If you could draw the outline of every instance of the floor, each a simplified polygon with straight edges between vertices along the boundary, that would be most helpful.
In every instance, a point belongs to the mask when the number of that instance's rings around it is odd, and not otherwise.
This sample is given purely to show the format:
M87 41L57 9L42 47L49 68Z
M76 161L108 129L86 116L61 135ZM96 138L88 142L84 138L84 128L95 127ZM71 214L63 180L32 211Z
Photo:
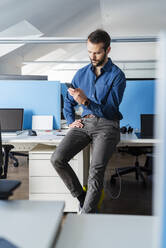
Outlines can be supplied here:
M146 184L145 186L141 180L137 181L136 182L135 173L128 174L116 179L116 184L110 186L110 179L111 175L115 172L114 168L128 166L132 166L135 162L135 157L128 155L114 154L107 168L105 175L105 182L104 189L105 195L101 210L102 213L121 214L125 214L148 215L152 215L152 176L145 175L146 179ZM146 159L145 155L141 155L139 159L140 165L144 165Z
M114 172L114 168L126 166L133 165L135 161L135 157L127 154L123 154L115 153L110 160L106 170L104 184L104 199L100 209L100 213L119 214L127 214L148 215L152 215L152 180L153 180L151 176L146 176L146 185L145 187L141 181L137 182L133 173L125 176L121 177L121 184L119 179L117 179L115 184L111 186L110 183L110 177ZM28 162L26 157L19 157L19 167L14 167L11 160L10 162L8 172L8 179L17 179L22 181L21 186L15 191L13 196L9 199L28 199L28 191L29 187L28 180ZM141 165L144 165L146 158L144 154L139 157L139 161ZM111 199L116 198L118 199Z

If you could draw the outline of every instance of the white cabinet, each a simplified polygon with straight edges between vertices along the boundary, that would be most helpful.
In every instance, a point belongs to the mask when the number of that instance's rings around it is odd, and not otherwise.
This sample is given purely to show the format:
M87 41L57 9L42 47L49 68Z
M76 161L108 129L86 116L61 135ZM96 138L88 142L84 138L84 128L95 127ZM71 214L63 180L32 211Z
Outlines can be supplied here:
M56 172L51 163L50 160L52 154L56 148L56 146L40 145L42 144L38 145L29 152L29 200L56 200L65 201L65 207L64 212L78 212L78 201L75 197L74 199L61 179ZM89 146L79 153L69 162L79 179L82 185L87 185L87 178L89 166Z

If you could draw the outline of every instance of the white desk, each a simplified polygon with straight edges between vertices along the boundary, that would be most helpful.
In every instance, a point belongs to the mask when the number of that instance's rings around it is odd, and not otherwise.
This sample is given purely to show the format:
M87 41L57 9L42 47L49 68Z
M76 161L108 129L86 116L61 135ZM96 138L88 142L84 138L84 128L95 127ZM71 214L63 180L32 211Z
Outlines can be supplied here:
M100 248L105 247L114 248L152 248L153 235L153 231L154 217L150 216L140 216L118 215L101 215L93 214L75 215L69 214L66 219L56 245L56 248L65 248L63 247L71 248L93 248L91 247Z
M11 144L17 147L18 145L20 149L21 150L25 151L25 150L24 147L25 146L27 150L26 151L30 151L28 150L28 146L33 147L38 144L54 145L58 145L63 138L64 137L63 135L68 131L65 131L61 132L63 133L59 132L57 137L56 133L57 133L56 131L54 135L48 134L46 133L41 135L35 136L27 136L26 134L22 134L15 137L9 136L2 139L3 144ZM156 139L138 139L135 133L130 134L126 133L127 134L121 134L120 141L118 145L119 146L152 146L158 143L159 141ZM62 133L62 136L58 136L61 135Z
M55 130L55 134L51 135L44 132L43 135L33 136L28 136L26 129L22 134L14 136L2 136L2 143L4 148L5 154L4 165L4 169L2 173L1 174L3 178L6 178L8 165L8 154L11 150L11 149L9 145L15 146L12 149L12 151L23 152L28 152L34 148L37 144L47 144L57 146L60 142L64 136L57 136L56 133L57 133Z
M64 205L64 202L52 202L22 201L0 201L0 236L8 240L17 246L23 248L47 248L52 247L58 231L61 222Z
M30 158L29 163L30 167L29 180L29 198L35 200L65 200L66 204L65 211L70 212L74 212L78 210L78 201L72 197L66 187L62 182L57 176L58 176L50 162L50 158L53 151L56 147L49 148L35 147L41 145L58 146L64 136L57 136L55 131L55 134L53 135L45 133L41 135L35 136L28 136L25 134L19 135L15 137L9 137L3 138L3 144L11 144L15 146L15 150L24 151L29 151ZM82 185L86 185L88 174L90 155L89 149L86 149L75 156L71 162L71 164L77 175ZM121 140L117 147L151 147L159 141L152 139L138 139L134 133L132 134L121 134ZM58 135L64 134L63 131L62 133L58 133Z
M118 145L117 146L117 147L121 147L130 146L130 147L135 146L140 147L138 146L143 147L150 147L154 146L154 145L159 143L159 140L155 139L142 139L136 138L138 137L134 134L136 133L130 133L132 134L125 133L127 134L121 134L120 141Z
M56 132L56 131L52 133L54 134L50 134L46 132L40 133L39 135L35 136L28 136L26 132L21 134L17 136L8 136L2 137L2 141L3 145L11 144L12 145L16 148L12 150L21 151L29 151L38 144L54 145L54 146L59 144L63 138L66 132Z
M53 135L46 132L44 132L40 135L36 136L27 136L26 134L22 134L14 137L7 137L3 138L3 144L11 144L15 146L15 150L24 151L29 151L29 200L56 200L65 201L65 207L64 211L69 212L77 212L79 209L79 203L77 198L73 198L69 191L56 172L51 163L50 160L52 154L63 138L64 132L57 132L55 131ZM71 159L70 164L73 169L78 177L80 182L82 186L87 184L87 180L89 167L89 147L88 147L78 153L75 157Z

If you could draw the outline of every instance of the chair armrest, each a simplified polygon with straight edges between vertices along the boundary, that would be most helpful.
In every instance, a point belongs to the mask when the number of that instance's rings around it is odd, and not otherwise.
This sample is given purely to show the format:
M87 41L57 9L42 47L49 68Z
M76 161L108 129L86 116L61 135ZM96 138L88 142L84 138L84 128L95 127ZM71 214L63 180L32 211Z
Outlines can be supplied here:
M14 190L20 186L21 182L17 180L11 180L1 179L0 182L0 199L8 199L8 197L12 195Z

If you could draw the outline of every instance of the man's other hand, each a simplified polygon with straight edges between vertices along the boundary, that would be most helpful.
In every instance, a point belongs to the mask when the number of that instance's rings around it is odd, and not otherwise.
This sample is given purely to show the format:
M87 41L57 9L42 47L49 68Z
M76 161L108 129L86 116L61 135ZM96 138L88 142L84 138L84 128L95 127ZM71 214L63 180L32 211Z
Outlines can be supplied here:
M82 120L80 119L76 120L72 123L70 125L69 123L69 128L77 127L78 128L83 128Z

